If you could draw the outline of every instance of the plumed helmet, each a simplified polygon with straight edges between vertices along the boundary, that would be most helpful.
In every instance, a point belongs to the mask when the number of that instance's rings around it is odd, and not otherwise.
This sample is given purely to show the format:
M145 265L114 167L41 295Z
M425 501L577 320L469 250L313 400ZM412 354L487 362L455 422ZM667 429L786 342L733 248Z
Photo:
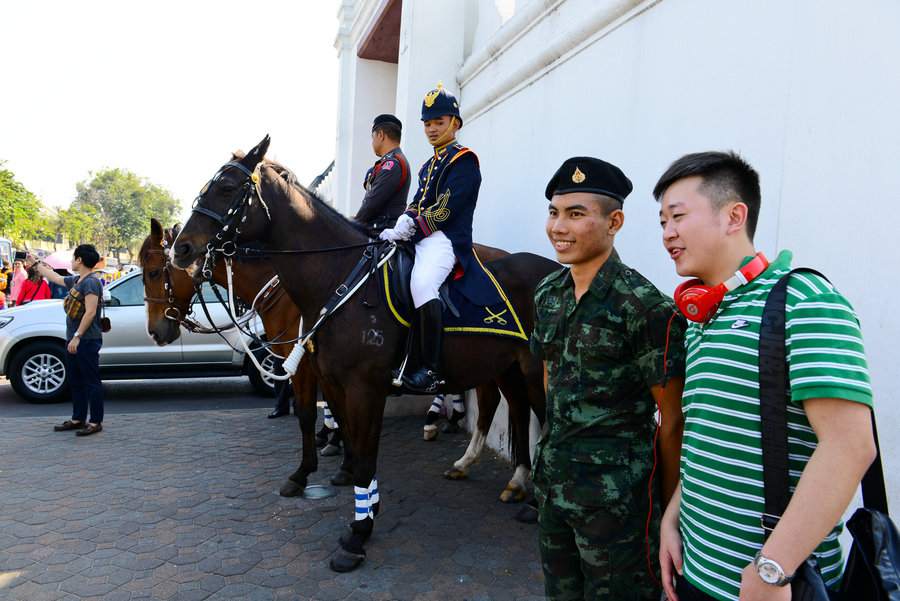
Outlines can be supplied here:
M459 110L459 103L455 97L438 83L437 87L425 95L422 106L422 113L421 120L425 121L447 115L455 116L462 126L462 121Z

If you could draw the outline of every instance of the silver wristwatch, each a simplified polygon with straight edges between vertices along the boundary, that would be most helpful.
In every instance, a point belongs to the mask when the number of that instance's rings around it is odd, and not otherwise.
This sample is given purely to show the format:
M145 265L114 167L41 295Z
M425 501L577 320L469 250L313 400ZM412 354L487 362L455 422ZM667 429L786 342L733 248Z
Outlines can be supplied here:
M80 337L81 335L78 331L74 332L73 337Z
M791 582L793 576L788 576L780 565L780 564L773 560L763 556L761 550L756 553L754 560L754 564L761 579L768 584L780 587L785 586Z

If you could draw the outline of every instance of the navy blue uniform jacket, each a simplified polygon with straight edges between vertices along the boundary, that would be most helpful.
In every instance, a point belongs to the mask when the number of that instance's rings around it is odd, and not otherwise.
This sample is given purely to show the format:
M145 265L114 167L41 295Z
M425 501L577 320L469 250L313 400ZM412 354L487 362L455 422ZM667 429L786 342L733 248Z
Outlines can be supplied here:
M481 174L477 156L470 150L462 146L455 140L435 149L435 153L420 169L418 175L418 188L405 213L415 221L417 229L410 241L417 242L437 231L442 231L452 244L454 253L463 271L463 276L457 282L457 287L469 300L478 305L490 306L503 301L486 270L481 264L472 248L473 217L481 181Z

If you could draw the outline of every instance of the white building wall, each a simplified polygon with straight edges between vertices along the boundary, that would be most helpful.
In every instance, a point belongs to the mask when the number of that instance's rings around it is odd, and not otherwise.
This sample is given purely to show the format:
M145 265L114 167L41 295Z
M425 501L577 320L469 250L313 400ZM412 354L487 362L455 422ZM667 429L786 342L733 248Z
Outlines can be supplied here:
M891 275L897 243L888 230L896 203L895 164L900 154L900 77L900 4L894 0L862 0L852 3L829 0L536 0L471 0L453 21L435 0L404 0L396 105L406 126L404 147L414 167L428 156L429 148L414 129L422 97L440 77L460 100L465 125L458 137L480 157L483 179L474 232L477 241L515 251L551 254L544 232L546 182L564 158L585 153L618 164L634 182L635 189L625 204L626 224L615 243L623 259L668 292L679 280L661 245L657 205L650 194L654 183L671 161L685 153L713 149L736 149L761 173L763 206L755 245L772 258L783 248L795 251L795 264L822 269L858 310L867 347L890 497L899 501L900 395L892 384L899 365L893 347L898 328L898 286ZM435 43L434 17L439 12L441 43ZM504 428L507 415L499 413L494 425Z

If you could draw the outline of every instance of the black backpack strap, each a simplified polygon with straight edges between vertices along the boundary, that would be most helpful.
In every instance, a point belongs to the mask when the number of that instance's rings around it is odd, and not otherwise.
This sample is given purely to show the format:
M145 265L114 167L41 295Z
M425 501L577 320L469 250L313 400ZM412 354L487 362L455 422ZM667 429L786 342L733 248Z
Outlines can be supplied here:
M878 440L874 411L871 412L872 421L873 435L876 447L876 457L868 469L861 482L863 502L864 507L877 510L887 515L889 515L887 498L882 465L880 448Z
M769 292L761 319L759 343L759 366L761 437L765 499L765 511L762 518L765 538L771 533L791 499L789 472L787 426L787 402L790 398L790 393L785 346L785 308L788 282L791 274L799 272L813 273L827 280L820 272L806 268L797 268L782 276Z

